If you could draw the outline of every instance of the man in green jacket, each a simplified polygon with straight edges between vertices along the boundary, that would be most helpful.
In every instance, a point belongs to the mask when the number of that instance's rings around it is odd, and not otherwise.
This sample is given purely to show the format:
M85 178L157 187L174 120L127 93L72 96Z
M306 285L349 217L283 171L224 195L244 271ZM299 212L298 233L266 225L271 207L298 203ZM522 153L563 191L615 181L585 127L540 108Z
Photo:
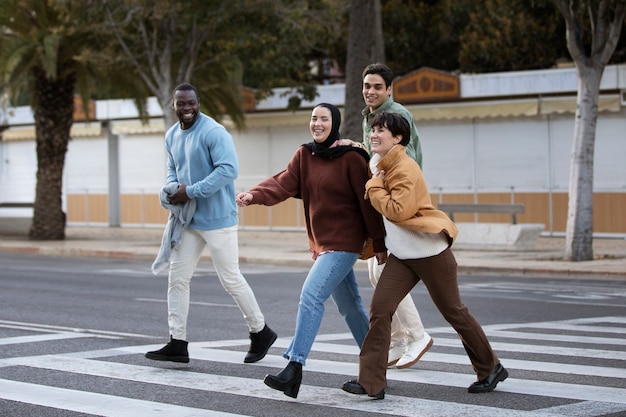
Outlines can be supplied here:
M395 102L391 96L392 90L393 73L386 65L379 63L367 65L362 74L363 86L362 92L366 107L362 110L363 120L362 124L363 130L363 142L367 150L371 154L370 140L371 126L371 122L376 114L383 112L394 113L400 114L408 121L411 128L411 138L409 143L406 147L406 153L422 167L422 152L417 129L414 122L412 114L401 104Z

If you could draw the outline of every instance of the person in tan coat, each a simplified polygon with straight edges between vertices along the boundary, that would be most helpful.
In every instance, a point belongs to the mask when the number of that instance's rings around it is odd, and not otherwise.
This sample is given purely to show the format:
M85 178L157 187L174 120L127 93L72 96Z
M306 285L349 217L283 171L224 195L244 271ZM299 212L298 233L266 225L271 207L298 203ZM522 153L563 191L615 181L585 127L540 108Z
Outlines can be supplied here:
M362 346L359 359L359 378L346 382L341 389L354 394L366 394L377 399L384 398L386 385L387 355L391 334L391 319L399 303L421 279L424 283L432 300L443 316L457 332L472 364L478 380L468 387L468 392L473 393L491 392L501 380L508 378L508 372L500 363L480 325L461 301L457 279L457 265L450 247L458 233L458 229L445 213L436 209L432 204L429 192L421 170L416 162L407 156L404 147L410 135L409 123L398 114L384 112L377 115L372 122L371 147L375 154L370 163L373 176L366 184L366 196L377 211L383 215L386 232L385 242L390 254L372 298L370 308L370 327Z

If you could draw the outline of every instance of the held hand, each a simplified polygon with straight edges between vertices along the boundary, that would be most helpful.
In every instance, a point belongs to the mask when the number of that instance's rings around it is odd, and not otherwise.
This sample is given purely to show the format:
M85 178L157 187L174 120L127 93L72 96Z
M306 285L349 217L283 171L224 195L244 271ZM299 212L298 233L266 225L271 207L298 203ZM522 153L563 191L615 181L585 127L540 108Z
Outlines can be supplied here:
M376 178L384 179L385 171L383 170L379 170L373 174L373 177Z
M247 192L242 192L244 193L239 193L236 197L236 204L240 207L246 206L250 204L252 202L253 198L252 194Z
M176 192L170 195L169 195L168 199L169 203L175 205L184 204L188 201L190 200L186 192L186 184L185 186L184 184L179 186Z
M375 255L378 265L381 265L386 263L388 255L386 250L383 252L376 252Z
M351 139L343 138L338 140L333 144L336 146L353 146L353 142Z

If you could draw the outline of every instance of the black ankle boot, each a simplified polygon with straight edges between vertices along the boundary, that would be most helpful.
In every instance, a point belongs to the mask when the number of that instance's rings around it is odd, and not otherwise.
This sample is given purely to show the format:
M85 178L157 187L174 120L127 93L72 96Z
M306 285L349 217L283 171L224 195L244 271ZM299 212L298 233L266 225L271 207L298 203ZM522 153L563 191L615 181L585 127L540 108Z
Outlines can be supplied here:
M277 376L267 374L264 379L264 383L271 388L281 391L286 395L293 398L297 398L302 378L302 364L296 362L290 361L287 366Z
M265 324L263 329L256 333L251 333L249 335L251 342L249 350L244 360L244 363L254 363L264 358L270 348L277 338L277 334Z
M161 349L154 351L147 352L145 355L146 358L154 360L179 362L182 363L189 363L188 347L188 343L187 341L175 339L170 336L170 341Z

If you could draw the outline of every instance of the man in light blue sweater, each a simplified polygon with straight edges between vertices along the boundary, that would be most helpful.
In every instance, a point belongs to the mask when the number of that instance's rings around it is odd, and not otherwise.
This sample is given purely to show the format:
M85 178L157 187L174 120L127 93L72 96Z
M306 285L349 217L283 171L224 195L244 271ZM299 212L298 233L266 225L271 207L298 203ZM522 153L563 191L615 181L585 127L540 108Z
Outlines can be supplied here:
M191 84L181 84L175 88L172 105L179 122L168 130L165 137L167 156L167 173L166 184L176 183L180 184L177 190L167 197L171 205L183 205L193 199L196 203L196 209L188 226L183 229L179 242L172 251L169 269L167 298L170 339L164 348L144 354L149 359L189 363L186 328L189 307L190 287L192 276L205 246L209 248L212 260L222 286L233 298L240 309L249 329L251 346L243 362L251 363L261 360L277 338L277 334L267 326L254 294L239 269L237 228L238 224L238 210L235 200L234 181L238 174L238 160L232 137L223 126L199 110L200 102L197 90Z

